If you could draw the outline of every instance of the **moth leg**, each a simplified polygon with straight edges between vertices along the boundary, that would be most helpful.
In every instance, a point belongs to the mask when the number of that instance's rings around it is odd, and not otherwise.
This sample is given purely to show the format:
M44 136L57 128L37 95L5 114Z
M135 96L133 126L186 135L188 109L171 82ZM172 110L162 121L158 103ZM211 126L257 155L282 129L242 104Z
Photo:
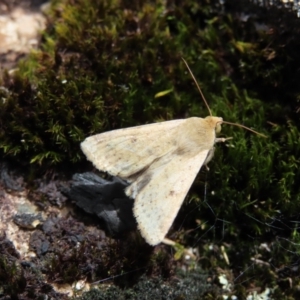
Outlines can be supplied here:
M207 165L213 157L215 150L214 146L212 149L210 149L205 160L203 164L206 168L208 172L209 171L209 167ZM215 143L222 142L224 142L233 138L231 137L227 138L215 138Z
M203 165L205 165L205 166L207 170L208 171L209 171L209 167L207 165L213 157L215 151L215 147L214 147L210 149L204 162Z
M227 137L229 138L215 138L215 143L222 142L226 142L226 141L234 138L231 137Z
M162 242L163 243L170 246L175 246L176 243L173 241L167 238L164 238Z
M174 248L177 254L180 253L182 257L184 256L188 256L191 259L196 260L196 257L194 253L190 250L185 248L180 244L173 241L167 238L164 238L162 242L163 244L168 245Z

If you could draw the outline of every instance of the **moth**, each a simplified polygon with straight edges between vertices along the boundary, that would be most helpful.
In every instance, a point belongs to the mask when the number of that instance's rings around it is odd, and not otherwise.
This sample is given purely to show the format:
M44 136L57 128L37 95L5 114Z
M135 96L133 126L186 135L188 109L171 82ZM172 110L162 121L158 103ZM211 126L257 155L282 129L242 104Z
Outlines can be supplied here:
M97 169L119 177L125 180L130 184L125 190L126 195L134 199L134 205L133 212L141 234L147 243L154 246L162 242L169 230L193 182L201 167L207 164L213 157L215 143L227 141L227 138L217 138L216 134L221 130L221 124L225 123L239 126L260 134L242 125L226 122L220 117L213 116L197 82L185 60L183 59L211 115L205 118L192 117L185 119L180 119L121 129L111 131L91 136L85 139L81 144L81 148L88 160L92 162Z

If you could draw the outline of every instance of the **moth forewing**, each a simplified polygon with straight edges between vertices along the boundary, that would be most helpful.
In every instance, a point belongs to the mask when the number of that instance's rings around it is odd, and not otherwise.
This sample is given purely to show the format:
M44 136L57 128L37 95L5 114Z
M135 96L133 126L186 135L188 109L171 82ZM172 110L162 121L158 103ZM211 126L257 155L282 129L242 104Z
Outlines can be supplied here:
M118 176L128 181L132 181L132 176L140 171L150 165L152 161L159 157L164 155L172 145L171 132L175 132L178 127L187 120L182 119L133 127L115 130L91 136L85 139L81 144L81 148L88 160L92 162L97 169L108 173L114 176ZM166 145L157 144L157 137L161 135L164 139Z
M184 200L186 195L207 155L208 150L203 150L197 154L185 155L171 153L154 162L145 173L129 186L126 190L126 194L130 196L134 194L136 195L134 203L134 214L141 234L150 245L156 245L163 240L170 228ZM146 185L143 181L147 180Z

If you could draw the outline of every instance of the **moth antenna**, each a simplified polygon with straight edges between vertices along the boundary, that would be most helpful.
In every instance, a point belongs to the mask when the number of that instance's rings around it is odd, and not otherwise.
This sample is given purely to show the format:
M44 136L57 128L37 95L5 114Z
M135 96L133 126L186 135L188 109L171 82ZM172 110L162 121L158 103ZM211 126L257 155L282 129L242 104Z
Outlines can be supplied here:
M197 87L204 102L209 112L210 116L212 116L212 114L208 104L203 94L199 85L190 68L188 64L184 58L182 57L181 57L186 66L194 81ZM249 131L265 138L267 138L268 137L254 130L250 129L250 128L240 124L228 122L226 121L222 121L222 123L223 123L239 127L243 128Z
M181 57L185 64L195 83L205 104L209 112L210 116L212 116L212 114L208 104L202 92L200 87L189 66L185 59L182 57Z
M252 129L250 129L250 128L243 125L237 123L233 123L225 121L222 121L222 123L235 126L243 128L249 131L265 138L266 138L268 137Z

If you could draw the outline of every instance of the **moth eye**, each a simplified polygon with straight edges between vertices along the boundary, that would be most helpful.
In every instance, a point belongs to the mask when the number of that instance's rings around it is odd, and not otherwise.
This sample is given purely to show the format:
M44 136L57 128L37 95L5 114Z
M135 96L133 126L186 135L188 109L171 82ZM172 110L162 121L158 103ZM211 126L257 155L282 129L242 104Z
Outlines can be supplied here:
M217 132L215 133L220 133L221 129L221 124L219 123L217 123L215 131Z

